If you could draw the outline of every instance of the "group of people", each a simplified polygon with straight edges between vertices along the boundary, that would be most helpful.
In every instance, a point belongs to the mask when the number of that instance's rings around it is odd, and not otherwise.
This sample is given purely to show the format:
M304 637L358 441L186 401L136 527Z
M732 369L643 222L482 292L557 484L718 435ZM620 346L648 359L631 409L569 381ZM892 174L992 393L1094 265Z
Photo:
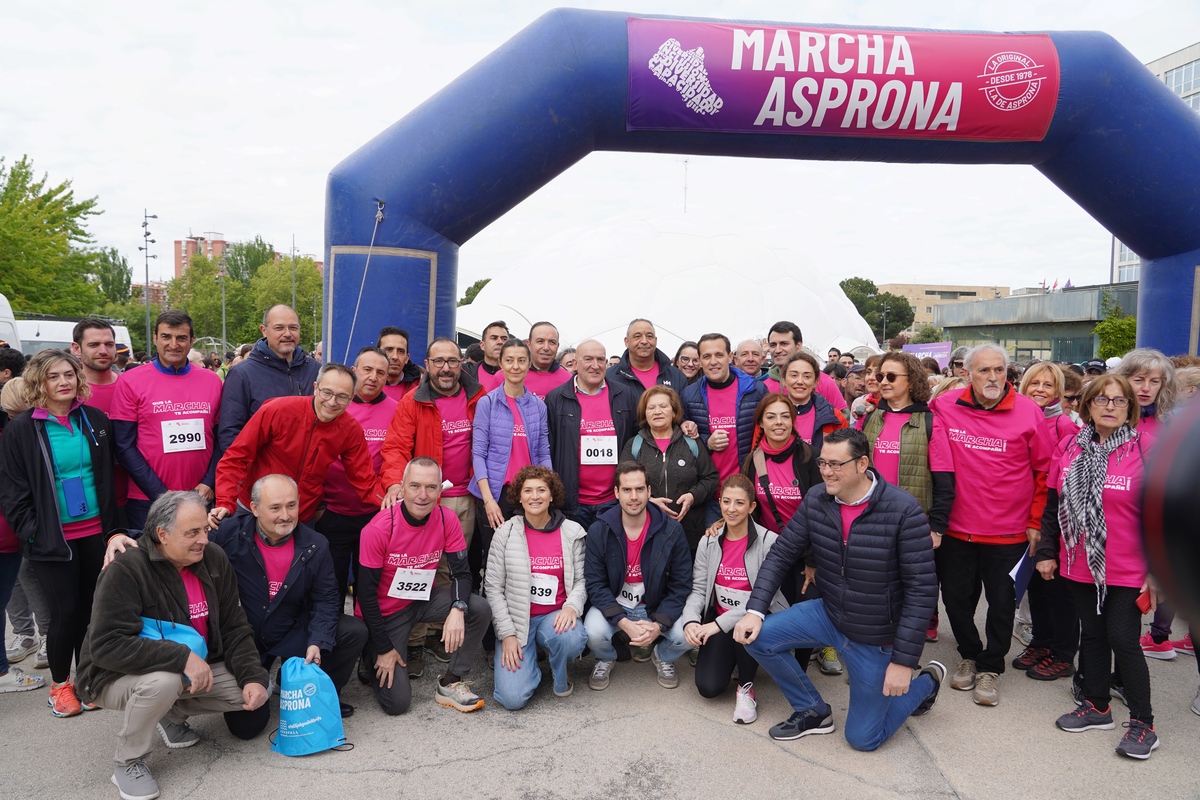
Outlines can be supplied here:
M1031 637L1012 665L1036 680L1072 679L1076 708L1056 720L1065 732L1113 728L1112 696L1129 707L1129 723L1116 752L1144 760L1157 746L1144 653L1193 652L1190 636L1174 642L1165 609L1144 639L1140 615L1158 601L1140 547L1141 487L1146 455L1186 391L1182 371L1156 350L1132 350L1113 372L1038 362L1014 377L1006 352L991 343L955 352L944 376L906 352L888 352L858 363L833 351L824 365L805 348L799 326L785 320L770 326L766 348L709 332L668 358L649 319L632 320L616 364L598 340L580 341L563 357L556 326L538 321L523 340L498 321L485 328L474 362L446 337L428 343L421 368L411 359L407 332L388 325L350 364L320 363L302 349L295 310L281 304L265 311L260 339L224 378L188 362L195 334L188 315L169 310L156 319L151 363L117 375L112 326L94 318L77 324L71 351L44 350L19 366L0 359L6 419L0 437L0 607L20 589L13 662L36 651L33 623L45 634L50 713L67 718L97 707L122 711L112 780L123 798L158 796L145 759L156 737L174 749L198 743L187 716L221 711L232 735L248 740L268 726L273 664L294 656L322 667L339 693L357 672L387 715L405 714L428 655L439 665L434 702L466 713L484 707L467 680L479 649L491 652L495 701L512 711L527 705L543 680L542 653L555 696L572 695L569 664L591 651L590 690L604 691L621 661L650 661L662 688L678 687L680 659L690 659L699 693L713 699L732 689L735 723L757 719L754 684L761 666L781 689L793 712L769 733L782 741L833 731L834 715L806 671L850 675L846 739L856 750L878 749L907 719L930 711L945 681L983 706L997 706L1019 608L1012 568L1028 560ZM961 658L953 669L921 656L939 634L939 593ZM35 690L44 681L0 659L0 691ZM973 621L980 597L988 604L983 632Z

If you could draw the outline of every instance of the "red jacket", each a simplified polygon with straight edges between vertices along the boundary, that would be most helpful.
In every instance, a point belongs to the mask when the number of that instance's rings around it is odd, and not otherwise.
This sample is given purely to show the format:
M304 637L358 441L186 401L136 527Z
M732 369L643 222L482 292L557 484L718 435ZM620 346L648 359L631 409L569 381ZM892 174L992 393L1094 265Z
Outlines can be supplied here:
M441 465L443 461L443 439L441 415L436 405L437 395L429 385L429 375L424 374L416 389L405 394L398 404L382 446L381 484L383 489L402 482L404 469L412 458L420 456L431 457ZM460 378L460 385L467 394L467 416L473 423L477 402L486 393L477 380L464 372Z
M291 396L270 399L256 411L218 462L216 481L216 506L225 508L232 513L238 502L249 509L251 487L261 476L278 473L292 477L298 483L300 502L299 519L305 522L313 517L323 497L325 479L329 466L340 456L345 467L347 478L365 504L378 506L382 496L362 427L345 412L330 422L320 422L315 413L313 397Z

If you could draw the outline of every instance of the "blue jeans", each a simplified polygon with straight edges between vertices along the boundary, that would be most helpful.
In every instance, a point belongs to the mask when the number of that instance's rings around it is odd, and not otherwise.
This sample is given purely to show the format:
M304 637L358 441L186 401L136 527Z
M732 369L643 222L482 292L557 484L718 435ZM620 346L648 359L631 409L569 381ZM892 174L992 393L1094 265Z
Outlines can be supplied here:
M745 648L773 678L795 711L814 709L822 715L831 711L790 651L797 648L835 647L848 672L850 685L850 699L845 726L846 741L856 750L874 751L885 742L935 689L932 677L922 674L912 681L906 694L895 697L883 696L884 676L892 657L892 647L862 644L851 641L835 627L824 609L824 600L817 599L795 605L788 609L768 615L757 638Z
M557 612L531 617L527 642L522 651L523 658L520 668L515 672L510 671L502 665L502 647L499 642L495 650L494 669L494 699L509 710L516 710L526 706L543 677L537 662L537 647L544 647L547 651L555 692L566 692L568 685L567 668L568 662L580 656L587 641L587 635L584 626L577 621L574 628L557 634L554 629L554 622Z
M616 625L611 624L599 609L593 606L586 614L584 623L587 633L588 645L598 660L613 661L618 657L611 640L613 635L618 629ZM656 650L659 660L666 662L674 662L692 649L685 639L680 621L677 619L673 626L666 632L656 646ZM626 610L628 618L634 621L649 620L644 604L640 604L634 608Z
M7 641L5 610L7 606L17 579L22 562L22 557L19 553L0 553L0 644L6 647ZM8 672L10 666L5 652L0 652L0 675Z
M584 528L585 532L594 523L600 514L615 506L615 501L611 501L600 504L594 505L577 504L575 512L569 518Z

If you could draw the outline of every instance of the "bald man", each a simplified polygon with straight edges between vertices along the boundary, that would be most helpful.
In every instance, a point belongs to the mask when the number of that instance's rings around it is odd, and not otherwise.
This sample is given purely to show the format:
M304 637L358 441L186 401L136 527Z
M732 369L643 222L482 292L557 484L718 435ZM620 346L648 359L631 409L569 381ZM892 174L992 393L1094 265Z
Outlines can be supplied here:
M573 380L550 391L545 398L552 465L564 484L566 496L563 512L586 529L596 520L597 513L615 502L612 487L618 457L625 443L636 431L636 410L640 394L616 381L606 381L606 355L604 346L596 340L586 340L576 347L576 374Z
M757 378L765 361L765 356L762 346L756 339L746 339L739 344L735 353L734 365L750 376Z

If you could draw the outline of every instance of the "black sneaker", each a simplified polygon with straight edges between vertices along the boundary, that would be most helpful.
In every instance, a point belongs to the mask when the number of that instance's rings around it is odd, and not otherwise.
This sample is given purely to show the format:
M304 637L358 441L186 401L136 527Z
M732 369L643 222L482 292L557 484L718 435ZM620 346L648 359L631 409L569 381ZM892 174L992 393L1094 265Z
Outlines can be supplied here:
M1128 702L1126 698L1124 687L1114 682L1110 684L1110 693L1111 697L1118 699L1128 708Z
M1071 690L1073 699L1076 706L1082 706L1085 701L1084 676L1078 670L1072 677L1072 681Z
M406 653L407 670L410 680L419 678L423 675L424 669L424 646L407 646Z
M912 712L911 716L921 716L927 713L933 706L937 699L941 684L944 680L948 669L939 661L931 660L926 666L921 669L919 674L927 674L933 679L934 685L933 690L929 696Z
M1093 704L1085 699L1081 705L1073 711L1062 715L1056 720L1056 724L1061 730L1074 733L1095 730L1111 730L1115 727L1110 707L1101 712Z
M809 735L830 733L834 731L831 712L827 712L823 715L815 709L794 712L787 720L770 728L769 734L772 739L780 741L794 740Z
M1121 742L1116 749L1117 754L1141 760L1147 760L1153 751L1159 747L1160 743L1152 725L1148 725L1140 720L1130 718L1130 722L1123 725L1128 729Z

